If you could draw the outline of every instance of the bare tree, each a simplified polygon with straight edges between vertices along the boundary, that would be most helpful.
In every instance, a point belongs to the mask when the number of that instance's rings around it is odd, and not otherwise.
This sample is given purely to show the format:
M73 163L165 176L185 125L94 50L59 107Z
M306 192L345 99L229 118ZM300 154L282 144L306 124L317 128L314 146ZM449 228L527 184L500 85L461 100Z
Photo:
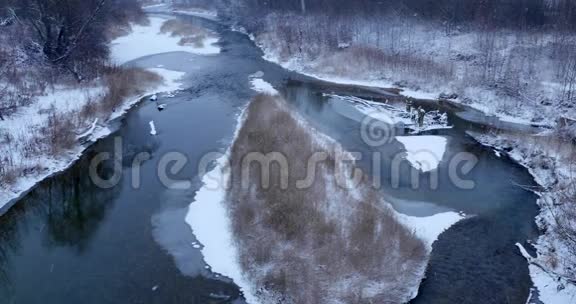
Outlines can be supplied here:
M563 77L563 81L562 100L565 102L571 102L574 100L576 91L576 56L570 55L567 59L564 68Z
M0 0L0 10L8 13L21 27L30 29L35 43L41 46L42 52L49 63L62 68L72 73L77 80L81 80L95 67L103 65L98 61L104 61L107 57L109 52L106 33L109 28L140 16L142 14L140 6L136 0Z

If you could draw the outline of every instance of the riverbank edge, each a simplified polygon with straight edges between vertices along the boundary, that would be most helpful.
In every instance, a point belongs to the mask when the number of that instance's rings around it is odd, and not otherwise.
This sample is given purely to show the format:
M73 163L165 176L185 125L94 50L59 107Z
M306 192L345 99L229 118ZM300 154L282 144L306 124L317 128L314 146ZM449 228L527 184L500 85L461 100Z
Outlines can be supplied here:
M414 91L387 83L380 83L377 81L369 81L346 79L311 73L304 70L302 66L296 65L296 68L288 62L282 62L275 56L275 52L266 48L263 43L260 43L254 34L248 32L245 28L236 25L232 25L231 30L244 34L263 52L262 58L283 68L292 71L323 81L339 84L356 85L361 85L386 90L397 90L399 96L409 98L439 102L446 102L460 107L471 108L478 111L487 116L495 117L504 122L536 127L541 127L545 129L551 129L555 126L551 124L544 124L536 125L519 117L504 115L499 113L493 114L486 112L481 105L467 104L457 98L453 99L442 99L437 97L443 92L429 93L431 92ZM539 214L535 219L538 224L540 236L532 245L542 248L555 237L550 235L550 230L546 231L542 229L542 225L553 225L550 218L545 213L546 206L543 200L545 195L558 195L550 192L544 193L536 193L542 197L536 202L540 210ZM530 174L541 187L547 187L538 175L525 161L521 156L515 155L511 152L506 152L510 159L527 169ZM558 285L548 285L536 284L534 278L536 275L531 267L530 272L534 285L542 294L545 288L548 292L560 290ZM501 151L505 147L500 147L496 144L490 145L489 141L483 140L476 136L471 136L474 140L483 145L492 148L496 151ZM550 269L545 269L546 273L553 276L555 272ZM544 301L547 299L539 299L546 304L555 304L551 301ZM528 302L535 297L532 291ZM571 284L570 286L576 289L576 285L569 282L565 282ZM495 136L489 135L492 140L497 140ZM527 260L528 265L533 264ZM556 172L551 172L552 176ZM534 259L538 260L539 256Z
M79 142L75 148L66 152L61 158L57 160L58 163L53 167L48 169L48 172L34 177L23 177L28 179L26 187L16 192L10 192L6 201L0 201L0 217L8 212L15 204L32 191L40 184L46 180L62 173L75 164L84 154L90 147L100 140L105 138L117 131L121 125L121 123L115 126L114 123L125 117L131 109L135 107L145 100L147 96L180 89L181 87L176 88L171 85L174 85L169 83L164 85L159 84L157 88L135 96L126 99L122 107L118 111L110 113L107 120L104 124L96 124L89 134L88 139L84 145ZM164 82L170 82L170 80L165 78L165 75L158 75L162 77Z
M552 166L558 170L540 170L531 164L537 159L533 157L525 157L518 151L527 146L521 139L503 138L493 134L482 134L468 133L471 137L483 146L493 149L496 153L505 154L512 160L526 169L541 189L527 189L539 196L537 202L540 212L535 218L540 234L536 241L529 242L536 250L536 256L531 256L521 244L517 244L519 251L526 259L530 269L530 274L534 285L538 290L538 295L531 291L530 300L539 295L539 300L546 304L568 303L576 299L576 282L562 274L566 269L555 270L550 267L547 259L552 258L563 261L569 253L561 248L554 252L549 250L562 242L560 237L553 228L557 226L554 215L558 208L555 204L547 203L559 201L561 197L552 181L561 178L567 178L563 172L571 170L565 166ZM536 155L540 155L545 152L538 148ZM558 163L557 157L552 157L554 164Z
M439 97L446 91L438 91L432 92L420 90L414 90L409 88L396 85L390 81L365 79L357 80L307 71L304 64L295 64L291 61L284 62L279 59L275 51L268 48L252 33L249 33L244 27L233 24L230 30L245 34L263 53L262 59L278 65L287 70L291 71L325 82L344 85L354 85L394 92L400 97L410 98L418 100L440 102L448 103L452 105L465 109L471 109L479 112L488 117L492 117L496 118L502 122L526 126L538 127L546 129L551 129L555 127L555 123L551 121L536 123L523 118L498 112L490 114L484 105L477 103L468 103L460 98L445 98Z

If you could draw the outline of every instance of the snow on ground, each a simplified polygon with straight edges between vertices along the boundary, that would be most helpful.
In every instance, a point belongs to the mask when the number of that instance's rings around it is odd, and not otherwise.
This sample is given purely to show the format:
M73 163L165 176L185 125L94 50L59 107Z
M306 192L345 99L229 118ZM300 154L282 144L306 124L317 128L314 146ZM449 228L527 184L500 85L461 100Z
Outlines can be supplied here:
M36 101L29 106L21 108L17 112L0 122L0 130L10 135L12 139L10 143L4 144L0 147L0 155L4 158L10 159L12 164L20 167L30 167L38 163L38 160L33 157L26 157L26 140L39 133L41 128L47 125L50 118L50 113L66 113L80 110L86 103L92 100L98 100L104 96L106 92L105 88L98 86L93 87L73 88L57 87L51 92L44 96L40 96ZM44 160L40 163L46 163Z
M83 139L92 135L96 129L97 128L99 119L97 118L95 118L93 122L88 129L77 136L77 139Z
M0 122L0 130L7 130L14 138L13 142L8 145L0 144L0 156L11 159L14 165L27 167L42 166L39 171L19 176L14 184L8 189L0 189L0 214L6 211L16 199L22 196L39 182L56 173L64 170L73 164L87 147L79 142L74 148L60 157L56 158L46 155L42 155L27 157L23 145L39 132L39 126L45 125L51 113L65 113L82 108L88 102L98 102L106 91L104 87L93 87L78 89L68 89L61 86L45 96L38 97L38 101L29 106L21 108L18 112ZM133 97L125 102L123 106L110 114L107 121L90 125L87 131L78 130L79 137L86 137L89 142L93 142L112 133L108 126L107 122L118 118L126 114L129 109L135 105L145 96L159 92L172 91L182 88L179 81L185 73L157 68L148 70L158 74L164 78L164 83L156 87L152 87L142 95Z
M576 303L576 285L568 283L564 280L557 281L558 279L535 265L530 264L529 267L531 279L538 290L539 296L539 300L546 304ZM563 289L558 290L558 286L563 286Z
M417 90L408 89L404 88L403 90L402 88L401 94L404 96L413 98L418 99L431 100L435 100L438 98L439 94L438 92L434 93L421 91Z
M526 250L521 244L517 243L516 245L521 253L527 260L529 263L529 270L532 281L538 290L538 294L539 300L546 304L567 303L576 303L576 285L566 282L566 280L550 274L534 263L534 258L530 256Z
M440 136L396 136L396 139L403 144L406 150L406 159L411 163L413 167L424 172L428 172L436 169L443 158L447 144L447 138Z
M97 100L105 95L105 88L97 86L82 88L71 88L58 87L52 92L40 97L30 106L20 108L17 112L0 122L0 131L11 138L10 142L1 142L0 147L0 156L4 162L8 161L8 165L19 171L26 169L30 173L26 174L19 172L13 184L9 186L0 186L0 214L5 212L11 201L23 194L37 183L53 173L64 169L70 165L72 161L78 158L82 149L80 145L60 158L56 159L47 154L33 155L26 152L29 148L28 146L32 139L39 134L41 128L48 123L51 113L65 113L80 110L89 100ZM87 132L79 135L88 136ZM95 127L89 127L93 132Z
M212 271L232 279L237 286L241 289L247 302L251 304L259 303L256 293L249 281L245 278L238 259L239 255L236 248L232 231L231 222L229 217L225 200L230 176L229 157L229 151L216 161L216 167L202 177L203 186L196 192L194 202L191 203L185 220L191 228L196 238L203 245L201 250L205 261L210 266ZM236 138L244 120L244 110L239 116L235 133L233 138Z
M220 40L216 37L208 37L203 42L203 47L196 47L189 45L179 45L181 37L173 36L169 33L162 33L161 28L163 23L172 19L161 17L149 17L149 25L133 25L131 33L125 36L120 37L112 41L111 52L111 58L116 64L120 65L138 58L157 54L181 51L202 55L217 54L220 52L220 48L215 44Z

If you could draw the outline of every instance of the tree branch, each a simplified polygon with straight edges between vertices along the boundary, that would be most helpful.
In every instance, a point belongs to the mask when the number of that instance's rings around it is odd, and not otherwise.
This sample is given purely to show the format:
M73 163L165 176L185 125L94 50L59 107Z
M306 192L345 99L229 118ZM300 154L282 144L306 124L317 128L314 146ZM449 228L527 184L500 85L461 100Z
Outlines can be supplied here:
M74 37L70 47L59 57L52 60L53 63L56 63L65 59L69 57L77 46L79 41L80 41L89 25L90 25L94 22L100 11L104 6L108 0L101 0L89 18L84 23L80 28Z

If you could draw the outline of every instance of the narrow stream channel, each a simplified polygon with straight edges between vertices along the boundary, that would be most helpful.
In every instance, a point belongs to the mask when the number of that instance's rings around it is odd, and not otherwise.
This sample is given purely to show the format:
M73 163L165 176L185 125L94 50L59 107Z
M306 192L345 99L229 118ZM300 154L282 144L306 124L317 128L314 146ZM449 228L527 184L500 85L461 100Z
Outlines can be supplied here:
M362 114L347 102L328 98L322 92L384 99L380 93L369 92L365 88L328 84L283 69L262 59L262 52L245 36L215 22L192 17L179 17L216 31L221 35L222 54L206 56L177 52L142 58L130 63L142 67L157 67L186 72L184 83L186 88L173 96L160 95L160 102L167 104L166 110L159 112L153 103L144 102L127 115L119 131L95 144L71 169L42 183L0 218L0 303L243 303L242 295L233 283L209 271L184 219L188 207L200 185L196 166L206 153L226 150L230 143L239 112L255 93L249 88L249 75L262 70L265 79L279 89L289 102L318 129L340 142L347 150L368 155L377 151L389 157L403 151L399 142L376 148L365 144L360 137ZM526 262L513 244L524 243L537 235L534 219L538 212L536 196L517 185L535 185L528 172L505 157L500 158L465 134L467 130L482 130L487 118L443 106L454 128L427 132L449 138L446 159L462 151L474 153L480 161L468 177L477 185L471 190L462 190L447 182L448 169L442 162L439 168L440 184L436 191L427 187L427 176L420 176L422 186L415 190L410 187L408 178L402 179L399 187L391 187L389 164L382 163L383 195L401 212L416 216L426 216L446 210L460 211L470 216L443 233L434 245L427 276L414 303L526 303L531 283ZM97 153L113 152L118 140L122 141L122 174L120 184L107 190L96 187L88 177L90 161ZM191 190L168 190L157 177L156 168L161 157L171 151L187 155L188 164L175 178L193 181ZM139 187L133 187L135 180L130 166L139 152L148 152L153 156L142 164ZM159 135L150 137L148 123L154 119ZM114 163L109 162L101 168L102 174L112 174ZM361 161L360 165L370 172L370 163Z

